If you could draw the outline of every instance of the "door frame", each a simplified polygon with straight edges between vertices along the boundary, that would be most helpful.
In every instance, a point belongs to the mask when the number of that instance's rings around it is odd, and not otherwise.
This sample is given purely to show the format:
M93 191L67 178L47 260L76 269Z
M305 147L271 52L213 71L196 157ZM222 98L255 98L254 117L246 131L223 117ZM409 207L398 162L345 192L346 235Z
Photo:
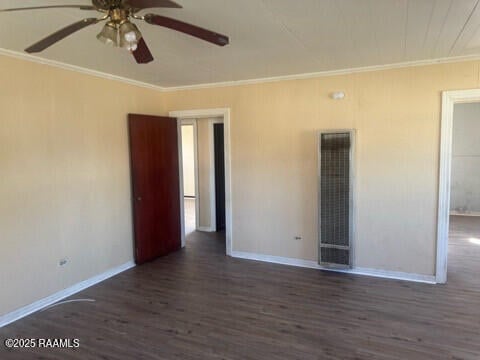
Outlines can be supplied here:
M454 105L461 103L471 103L480 102L480 89L471 89L467 90L443 91L442 96L441 129L440 154L438 200L437 242L436 263L436 270L435 279L437 283L446 283L447 279L448 249L450 202L451 169L452 157L453 124L454 116Z
M185 246L185 233L183 195L183 171L181 144L181 127L182 121L200 118L223 118L224 130L224 143L225 165L225 195L226 245L226 254L231 256L233 247L232 226L232 207L231 184L231 157L230 112L230 108L214 108L212 109L202 109L186 110L170 111L168 116L177 118L177 122L179 141L180 171L180 192L182 227L182 247ZM213 124L215 120L211 120L209 126L209 132L211 135L211 145L213 141ZM213 211L215 211L215 205L213 202ZM212 198L215 200L215 193ZM212 220L216 222L217 219Z

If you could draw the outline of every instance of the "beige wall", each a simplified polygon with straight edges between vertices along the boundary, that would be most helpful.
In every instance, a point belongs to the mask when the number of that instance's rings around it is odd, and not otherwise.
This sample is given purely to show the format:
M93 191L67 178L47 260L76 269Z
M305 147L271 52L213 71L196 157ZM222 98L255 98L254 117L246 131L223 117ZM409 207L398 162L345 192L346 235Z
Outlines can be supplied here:
M442 90L475 88L479 86L479 62L464 62L361 73L347 75L219 88L179 91L165 94L167 111L227 107L231 108L233 250L312 260L317 260L317 196L316 131L320 129L357 128L356 191L357 237L355 241L355 266L430 275L434 274L441 96ZM333 101L328 94L337 90L346 91L346 98L342 101ZM296 235L302 236L303 240L293 240Z
M161 94L154 91L7 57L0 57L0 203L0 315L35 301L132 259L132 237L128 143L126 120L127 112L165 115ZM61 258L68 258L68 263L61 268L58 264Z
M182 150L183 172L183 186L184 196L195 197L195 154L194 125L182 125Z
M132 259L132 235L126 113L133 112L163 115L168 110L231 107L233 250L313 260L317 260L316 130L332 128L357 128L356 195L357 237L355 241L355 266L427 274L434 273L440 113L440 94L442 90L479 88L479 61L362 73L340 76L232 87L161 93L111 81L6 57L0 57L0 167L2 171L0 178L0 315L11 311ZM327 95L334 90L344 90L348 96L342 101L333 101ZM69 259L64 267L57 266L61 258ZM298 234L304 239L293 240Z

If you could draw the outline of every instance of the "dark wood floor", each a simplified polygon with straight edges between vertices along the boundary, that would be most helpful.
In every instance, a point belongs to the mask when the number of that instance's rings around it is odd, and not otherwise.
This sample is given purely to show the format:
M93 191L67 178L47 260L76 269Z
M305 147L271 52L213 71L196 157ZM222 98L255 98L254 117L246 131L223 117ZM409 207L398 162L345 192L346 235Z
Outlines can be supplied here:
M480 285L480 244L472 243L469 239L476 239L480 242L480 217L462 216L450 216L450 227L448 265L448 282L458 286L467 288L474 285L478 289Z
M325 272L225 257L224 238L219 235L213 236L192 232L184 250L140 267L132 269L78 294L73 298L94 298L95 303L68 303L37 313L0 329L0 340L8 337L37 338L80 338L80 348L76 350L41 349L8 351L0 348L0 359L295 359L480 359L480 246L466 243L465 239L480 228L464 218L452 221L452 250L450 256L450 282L446 285L431 285Z

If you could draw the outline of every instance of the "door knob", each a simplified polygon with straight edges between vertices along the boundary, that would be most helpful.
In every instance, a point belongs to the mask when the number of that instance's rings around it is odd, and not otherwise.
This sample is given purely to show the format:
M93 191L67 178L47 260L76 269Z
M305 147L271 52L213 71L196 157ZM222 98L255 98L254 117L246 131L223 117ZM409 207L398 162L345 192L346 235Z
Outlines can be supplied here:
M137 197L137 201L141 201L142 199L142 197Z

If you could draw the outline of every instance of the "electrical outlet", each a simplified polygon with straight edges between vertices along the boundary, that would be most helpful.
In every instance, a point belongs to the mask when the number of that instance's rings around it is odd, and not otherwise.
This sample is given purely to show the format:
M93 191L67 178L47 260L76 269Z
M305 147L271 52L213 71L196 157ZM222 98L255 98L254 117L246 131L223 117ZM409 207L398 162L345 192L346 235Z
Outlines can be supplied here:
M61 259L59 261L59 266L63 266L66 265L67 261L67 259L65 258Z

